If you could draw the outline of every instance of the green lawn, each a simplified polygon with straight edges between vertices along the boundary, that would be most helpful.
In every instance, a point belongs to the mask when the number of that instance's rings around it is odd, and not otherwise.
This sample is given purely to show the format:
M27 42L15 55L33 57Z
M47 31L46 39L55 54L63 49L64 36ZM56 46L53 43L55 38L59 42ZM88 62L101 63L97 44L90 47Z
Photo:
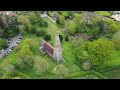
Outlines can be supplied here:
M103 15L107 16L111 16L110 12L106 11L96 11L97 14L101 16L105 16Z

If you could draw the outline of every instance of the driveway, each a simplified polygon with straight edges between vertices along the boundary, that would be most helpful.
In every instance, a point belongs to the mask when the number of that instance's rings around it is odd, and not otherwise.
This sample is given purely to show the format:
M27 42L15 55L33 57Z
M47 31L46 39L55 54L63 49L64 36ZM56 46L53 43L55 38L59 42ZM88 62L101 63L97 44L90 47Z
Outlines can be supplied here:
M2 54L0 54L0 58L2 58L2 55L6 54L8 50L14 46L21 35L21 32L20 34L13 38L10 39L13 41L10 41L12 42L7 45L9 46L6 50L2 51Z

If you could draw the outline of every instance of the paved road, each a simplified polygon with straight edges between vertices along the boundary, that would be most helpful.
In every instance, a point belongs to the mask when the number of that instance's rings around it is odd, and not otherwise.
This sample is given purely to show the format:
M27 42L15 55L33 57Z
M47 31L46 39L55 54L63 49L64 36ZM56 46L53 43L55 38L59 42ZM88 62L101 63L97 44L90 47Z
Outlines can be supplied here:
M7 49L2 52L2 54L0 54L0 59L2 56L3 55L6 53L7 53L8 50L15 45L17 41L21 35L21 32L20 34L13 38L10 39L12 39L11 43L8 44L9 46Z

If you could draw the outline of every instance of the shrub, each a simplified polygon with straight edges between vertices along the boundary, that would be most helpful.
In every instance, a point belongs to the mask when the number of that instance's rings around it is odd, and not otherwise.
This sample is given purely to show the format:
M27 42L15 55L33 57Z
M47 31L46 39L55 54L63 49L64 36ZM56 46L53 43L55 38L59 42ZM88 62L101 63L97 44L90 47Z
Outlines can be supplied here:
M65 41L68 41L68 36L66 36L65 39Z
M30 31L31 34L35 34L37 30L36 27L32 27Z
M49 24L45 21L43 21L42 24L43 27L47 27L48 25Z
M62 78L68 75L69 74L68 69L62 64L60 64L56 67L55 68L53 71L53 72L58 78Z
M22 49L21 48L19 45L15 47L15 51L18 52Z
M8 45L5 39L0 38L0 50L3 49L9 48L8 47Z
M89 61L85 61L82 65L82 69L85 70L90 70L91 68L91 63Z
M62 35L59 35L60 40L62 43L63 37Z
M48 70L50 65L49 64L46 60L42 59L40 58L42 57L35 57L35 63L33 67L35 71L35 72L37 75L41 75L45 73L46 71L47 73L47 69Z
M40 31L36 31L36 36L40 36Z
M112 41L114 42L116 49L119 49L120 47L120 31L116 32L113 36Z
M45 30L41 30L40 32L40 36L45 36L46 35L46 31Z
M44 37L45 40L47 41L51 40L51 35L50 34L46 34Z

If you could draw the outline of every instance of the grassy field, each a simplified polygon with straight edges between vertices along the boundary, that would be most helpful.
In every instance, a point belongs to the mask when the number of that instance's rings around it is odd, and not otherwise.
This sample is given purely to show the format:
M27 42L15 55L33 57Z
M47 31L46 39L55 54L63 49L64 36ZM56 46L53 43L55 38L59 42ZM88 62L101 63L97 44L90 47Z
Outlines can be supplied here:
M101 16L111 16L110 12L106 11L96 11L97 14Z

